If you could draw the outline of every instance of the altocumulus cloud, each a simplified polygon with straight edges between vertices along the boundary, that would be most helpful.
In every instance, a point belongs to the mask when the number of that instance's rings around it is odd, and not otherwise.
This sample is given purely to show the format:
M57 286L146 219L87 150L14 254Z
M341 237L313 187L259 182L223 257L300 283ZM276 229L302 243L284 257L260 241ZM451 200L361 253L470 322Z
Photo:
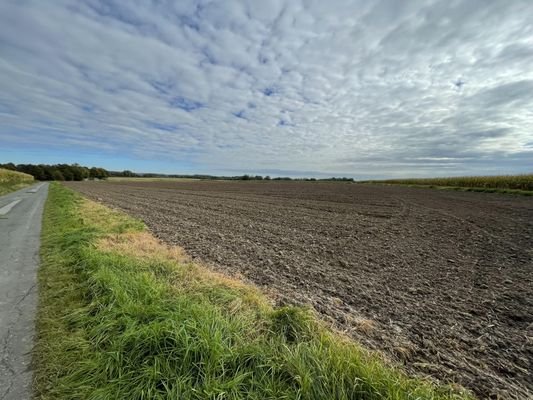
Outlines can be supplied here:
M141 159L187 160L200 169L212 172L265 172L342 174L356 176L441 175L476 173L526 172L533 158L533 3L529 1L367 1L317 0L181 1L3 0L0 5L0 141L13 146L38 145L48 148L59 146L111 154L118 151Z

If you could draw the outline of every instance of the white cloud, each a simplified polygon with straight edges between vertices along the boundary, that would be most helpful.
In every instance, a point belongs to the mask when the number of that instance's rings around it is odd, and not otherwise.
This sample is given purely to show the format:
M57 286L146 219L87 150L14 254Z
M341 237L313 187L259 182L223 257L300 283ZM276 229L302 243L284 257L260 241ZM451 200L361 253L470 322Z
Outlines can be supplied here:
M530 95L533 83L533 28L528 19L533 12L530 1L489 2L469 0L457 1L400 2L393 0L377 2L349 1L177 1L7 1L0 3L0 140L13 145L67 146L128 154L146 159L189 160L200 169L214 171L310 171L362 175L490 173L524 171L533 157L533 99Z

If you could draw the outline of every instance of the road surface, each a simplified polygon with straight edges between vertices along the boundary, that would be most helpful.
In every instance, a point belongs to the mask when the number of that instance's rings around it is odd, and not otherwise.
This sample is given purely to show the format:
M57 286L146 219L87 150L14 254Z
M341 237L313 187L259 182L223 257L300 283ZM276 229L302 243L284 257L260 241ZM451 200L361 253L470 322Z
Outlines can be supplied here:
M34 328L34 320L37 303L37 270L39 262L39 250L42 214L48 191L48 183L39 183L33 186L0 197L0 400L26 400L31 398L31 388L32 374L30 367Z

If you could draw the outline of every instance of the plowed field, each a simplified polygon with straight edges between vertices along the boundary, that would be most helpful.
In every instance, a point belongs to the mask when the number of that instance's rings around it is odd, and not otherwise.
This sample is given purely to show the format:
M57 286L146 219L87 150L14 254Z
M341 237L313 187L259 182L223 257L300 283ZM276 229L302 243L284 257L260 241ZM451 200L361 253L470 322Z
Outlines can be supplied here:
M125 211L144 220L153 232L165 242L183 246L191 256L227 273L241 276L261 287L277 301L310 305L326 319L369 347L380 350L415 373L433 376L445 382L457 382L471 389L482 398L495 397L526 399L533 394L533 199L525 197L480 193L464 193L402 187L310 182L131 181L127 182L85 182L67 184L89 197Z

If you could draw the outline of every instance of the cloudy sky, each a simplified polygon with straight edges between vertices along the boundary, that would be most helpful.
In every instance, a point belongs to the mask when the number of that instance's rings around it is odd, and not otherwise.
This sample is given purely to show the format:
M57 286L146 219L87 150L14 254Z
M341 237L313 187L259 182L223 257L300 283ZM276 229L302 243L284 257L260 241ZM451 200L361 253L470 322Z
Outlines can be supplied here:
M0 5L0 162L70 162L141 171L229 174L254 173L277 175L342 175L358 177L420 176L532 172L533 164L533 2L508 0L378 1L335 0L113 1L83 0L1 0Z

